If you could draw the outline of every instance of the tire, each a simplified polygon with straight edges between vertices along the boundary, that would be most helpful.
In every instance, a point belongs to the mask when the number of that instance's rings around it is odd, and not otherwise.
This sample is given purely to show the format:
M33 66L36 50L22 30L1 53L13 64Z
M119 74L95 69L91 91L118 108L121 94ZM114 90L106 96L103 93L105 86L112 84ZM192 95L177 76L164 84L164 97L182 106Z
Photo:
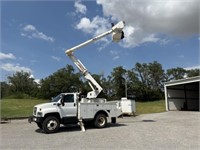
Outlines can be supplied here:
M46 118L43 123L43 131L48 134L50 133L54 133L57 132L60 127L60 123L59 119L53 116L50 116Z
M37 126L41 129L43 129L42 124L43 123L37 123Z
M105 115L103 114L98 114L95 118L94 122L94 126L97 128L103 128L107 126L107 119Z

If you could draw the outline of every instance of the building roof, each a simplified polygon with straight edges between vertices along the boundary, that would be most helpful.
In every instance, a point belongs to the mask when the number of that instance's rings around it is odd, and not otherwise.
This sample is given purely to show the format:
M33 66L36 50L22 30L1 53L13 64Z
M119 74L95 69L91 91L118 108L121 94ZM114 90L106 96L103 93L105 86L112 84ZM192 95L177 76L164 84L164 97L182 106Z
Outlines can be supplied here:
M184 84L195 82L200 82L200 76L196 76L194 77L187 78L176 80L174 80L167 82L164 83L165 86L171 86L175 85Z

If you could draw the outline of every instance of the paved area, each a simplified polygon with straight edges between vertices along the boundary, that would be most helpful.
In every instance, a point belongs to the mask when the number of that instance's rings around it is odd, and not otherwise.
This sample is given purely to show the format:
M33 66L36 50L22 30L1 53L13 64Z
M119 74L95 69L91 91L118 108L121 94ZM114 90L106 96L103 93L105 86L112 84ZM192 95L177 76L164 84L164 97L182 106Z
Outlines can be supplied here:
M0 150L9 150L13 149L18 150L41 150L45 149L52 150L66 149L73 150L96 149L123 150L170 150L196 150L200 149L200 112L165 112L161 113L142 115L135 117L129 117L119 118L117 124L108 124L108 127L103 129L95 129L90 127L86 127L86 132L80 132L80 127L78 126L62 127L58 133L52 134L45 134L40 131L35 123L30 124L25 120L13 120L9 123L0 124L0 134L1 138L0 143Z

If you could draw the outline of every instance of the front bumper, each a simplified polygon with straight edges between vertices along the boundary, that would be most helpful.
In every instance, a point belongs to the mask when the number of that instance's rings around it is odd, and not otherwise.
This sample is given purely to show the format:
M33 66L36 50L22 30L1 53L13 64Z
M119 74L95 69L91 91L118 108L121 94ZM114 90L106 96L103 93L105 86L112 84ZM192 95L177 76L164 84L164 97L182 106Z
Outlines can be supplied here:
M28 122L31 123L31 122L42 123L44 119L43 117L39 117L31 116L28 118Z

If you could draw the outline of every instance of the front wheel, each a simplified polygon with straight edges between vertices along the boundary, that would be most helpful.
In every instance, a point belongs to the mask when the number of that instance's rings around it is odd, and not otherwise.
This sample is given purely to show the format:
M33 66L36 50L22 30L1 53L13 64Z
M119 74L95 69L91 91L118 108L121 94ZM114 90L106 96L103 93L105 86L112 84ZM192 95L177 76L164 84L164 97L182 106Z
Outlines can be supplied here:
M60 122L59 119L53 116L50 116L46 118L43 123L43 129L45 133L53 133L57 132L60 126Z
M105 115L103 114L98 114L95 118L94 122L94 126L98 128L102 128L106 127L107 123L107 119Z

